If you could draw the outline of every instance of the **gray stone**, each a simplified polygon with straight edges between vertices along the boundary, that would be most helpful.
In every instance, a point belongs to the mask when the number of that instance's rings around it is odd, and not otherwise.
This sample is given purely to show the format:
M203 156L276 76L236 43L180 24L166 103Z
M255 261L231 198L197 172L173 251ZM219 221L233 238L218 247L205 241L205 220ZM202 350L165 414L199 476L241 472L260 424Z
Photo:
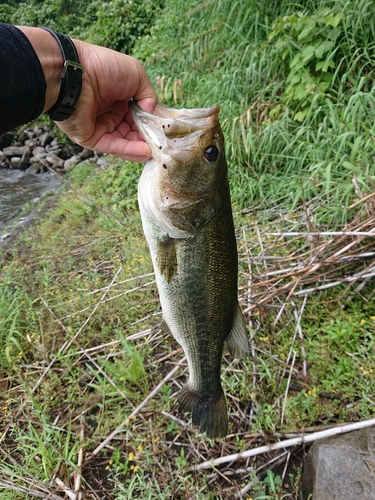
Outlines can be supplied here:
M101 167L106 167L112 163L114 162L114 157L110 155L107 155L103 156L97 160L97 164Z
M75 155L73 156L64 162L64 169L65 171L69 171L73 169L76 165L77 164L82 161L82 159L79 155Z
M43 152L45 153L41 153L30 158L30 162L31 164L39 162L47 157L47 153Z
M30 148L23 153L18 169L19 168L22 170L26 170L30 165L30 159L32 154Z
M39 137L43 132L43 129L40 127L36 125L33 130L34 134Z
M21 161L21 159L18 155L17 157L11 157L10 159L11 165L13 169L18 169Z
M56 145L52 147L51 146L49 152L53 153L58 156L60 156L61 155L63 151L62 148L57 145Z
M44 166L38 163L34 163L27 169L27 173L31 175L37 175L44 172Z
M33 156L35 156L45 153L45 151L43 147L42 146L38 146L34 148L32 152L33 154Z
M375 427L365 429L315 442L309 451L305 464L302 479L302 491L304 499L321 500L375 500Z
M60 168L64 167L64 161L55 154L53 153L49 153L46 157L46 161L49 163L53 166L60 167Z
M52 136L47 132L41 135L39 139L40 139L40 143L42 147L44 147L48 145L53 141L54 137Z
M84 160L85 160L92 157L94 155L94 151L90 150L91 149L84 148L79 154L80 157Z
M27 146L10 146L3 149L3 155L7 156L8 157L14 157L19 156L17 157L22 157L24 153L30 150L31 149Z

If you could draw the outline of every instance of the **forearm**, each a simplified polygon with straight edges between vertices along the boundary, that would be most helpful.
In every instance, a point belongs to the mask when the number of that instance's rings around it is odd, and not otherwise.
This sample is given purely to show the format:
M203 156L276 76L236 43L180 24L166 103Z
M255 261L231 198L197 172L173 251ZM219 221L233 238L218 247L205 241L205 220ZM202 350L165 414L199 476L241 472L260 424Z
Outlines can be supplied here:
M45 102L46 84L42 66L29 40L22 31L11 25L4 23L0 23L0 65L1 69L0 88L0 133L6 132L22 124L37 118L43 111Z
M49 112L60 128L64 132L75 142L81 146L116 155L135 161L145 161L151 154L150 148L142 139L135 125L129 110L128 101L133 97L145 111L153 112L157 102L157 96L141 63L132 57L115 51L78 40L73 40L75 49L66 37L60 35L59 39L62 43L64 55L55 36L45 29L25 26L15 27L8 24L0 23L0 66L2 70L2 77L0 81L0 134L35 119L42 113ZM62 79L62 73L67 52L71 57L66 76ZM83 66L82 84L73 71L82 71Z
M60 47L54 37L47 31L40 28L21 26L17 26L26 36L33 47L42 67L46 83L45 105L44 103L43 113L49 110L54 105L58 98L61 82L61 75L64 62Z

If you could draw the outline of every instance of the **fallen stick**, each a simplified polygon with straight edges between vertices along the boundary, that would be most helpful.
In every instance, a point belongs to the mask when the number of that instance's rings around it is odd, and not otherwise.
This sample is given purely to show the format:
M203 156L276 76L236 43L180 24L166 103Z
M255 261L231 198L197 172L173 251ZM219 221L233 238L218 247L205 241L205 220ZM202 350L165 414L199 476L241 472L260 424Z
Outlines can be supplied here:
M369 231L339 231L305 232L273 232L265 233L265 236L274 236L279 237L288 236L299 236L303 237L312 236L355 236L375 237L374 236L373 230Z
M197 465L191 466L185 469L185 472L189 472L193 471L217 466L221 464L230 462L255 456L280 449L299 445L325 438L368 427L375 426L375 419L372 419L364 421L340 426L310 434L305 434L299 437L278 442L230 455L206 461Z

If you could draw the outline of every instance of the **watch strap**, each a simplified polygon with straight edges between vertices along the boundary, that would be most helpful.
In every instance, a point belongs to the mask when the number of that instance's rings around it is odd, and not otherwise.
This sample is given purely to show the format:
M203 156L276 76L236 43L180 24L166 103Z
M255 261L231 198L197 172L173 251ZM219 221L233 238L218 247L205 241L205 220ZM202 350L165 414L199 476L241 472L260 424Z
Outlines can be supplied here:
M58 43L64 58L64 64L61 76L61 83L59 95L57 101L47 113L53 121L63 121L67 119L74 113L76 105L80 95L82 86L82 76L85 70L80 63L74 43L67 35L55 32L49 28L41 27L46 30L55 38Z

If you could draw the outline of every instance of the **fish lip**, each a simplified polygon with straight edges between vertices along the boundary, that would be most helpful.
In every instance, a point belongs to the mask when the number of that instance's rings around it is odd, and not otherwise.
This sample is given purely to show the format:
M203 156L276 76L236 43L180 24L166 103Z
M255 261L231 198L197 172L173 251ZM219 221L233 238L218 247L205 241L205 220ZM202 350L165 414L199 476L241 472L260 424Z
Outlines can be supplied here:
M164 141L160 119L157 115L146 112L134 101L129 101L129 109L134 122L145 141L149 146L152 152L152 157L159 157L159 150L163 148Z
M179 110L158 104L152 114L142 109L134 100L130 100L128 104L131 115L140 133L152 151L152 156L156 159L160 160L164 155L163 150L169 140L173 134L168 134L167 130L171 124L179 130L183 129L182 136L186 136L196 131L202 131L203 129L210 128L217 119L220 108L218 105L214 105L209 108L183 109Z

